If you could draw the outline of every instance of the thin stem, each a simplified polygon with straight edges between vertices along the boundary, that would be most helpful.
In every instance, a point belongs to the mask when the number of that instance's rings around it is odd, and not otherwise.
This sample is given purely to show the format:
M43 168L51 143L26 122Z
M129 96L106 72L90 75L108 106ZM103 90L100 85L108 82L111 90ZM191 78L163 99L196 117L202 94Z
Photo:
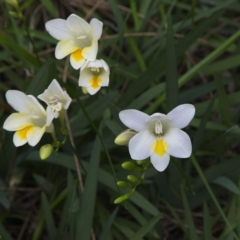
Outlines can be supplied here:
M51 132L52 137L54 141L54 143L57 147L58 143L58 139L57 141L55 130L52 131L54 132Z
M194 155L191 155L191 160L197 171L205 186L214 203L222 216L228 226L232 231L233 227L228 220L226 216L218 202L212 190L211 189L210 185L209 185L207 180L204 175L204 174L199 165ZM233 230L233 234L235 238L235 239L239 240L239 239L234 231Z

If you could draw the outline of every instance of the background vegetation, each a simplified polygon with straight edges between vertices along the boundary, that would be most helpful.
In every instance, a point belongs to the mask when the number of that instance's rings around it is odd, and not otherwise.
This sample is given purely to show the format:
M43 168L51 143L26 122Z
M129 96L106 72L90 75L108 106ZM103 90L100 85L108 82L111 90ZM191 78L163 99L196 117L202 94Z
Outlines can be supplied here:
M5 92L10 89L17 89L36 96L42 92L55 77L74 99L68 112L70 126L69 139L57 154L44 161L40 160L38 151L41 146L52 141L50 134L45 134L40 143L34 148L27 145L18 148L14 147L12 140L13 133L0 129L0 234L3 240L19 239L72 239L81 240L96 239L100 240L147 239L217 239L222 240L240 239L240 166L239 151L240 133L238 125L240 116L240 88L239 76L240 54L240 3L236 0L191 0L146 0L142 1L92 0L61 0L57 1L41 0L20 0L19 4L22 15L16 16L16 8L2 1L1 5L0 30L0 126L13 111L5 99ZM127 148L114 145L114 138L125 128L118 119L119 110L134 108L150 114L157 112L166 113L175 106L184 103L192 103L196 108L196 114L189 127L185 129L192 139L193 145L193 155L188 159L171 159L170 165L164 172L160 173L151 168L147 172L144 182L138 186L134 194L125 204L116 205L112 203L120 194L114 178L113 168L118 180L125 180L129 172L121 168L121 163L131 159ZM103 58L109 64L111 71L109 88L103 88L94 96L84 95L77 84L79 73L70 66L68 59L56 60L54 56L56 41L46 31L44 25L46 21L59 17L65 19L73 12L89 21L94 17L105 23L99 45L98 58ZM81 164L84 192L82 193L76 168L76 159ZM55 126L60 124L55 120ZM120 189L122 195L125 191Z

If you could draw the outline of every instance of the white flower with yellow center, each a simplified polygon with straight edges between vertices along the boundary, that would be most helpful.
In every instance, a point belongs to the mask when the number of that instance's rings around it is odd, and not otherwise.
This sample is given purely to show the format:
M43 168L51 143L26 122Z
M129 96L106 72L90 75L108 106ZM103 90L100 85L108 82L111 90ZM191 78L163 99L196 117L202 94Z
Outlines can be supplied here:
M89 94L94 95L101 87L110 85L109 84L109 79L110 71L108 66L106 62L105 61L101 59L102 60L97 60L90 62L86 62L82 67L80 72L79 85L80 86L85 87Z
M168 166L170 159L170 155L179 158L187 158L191 155L192 149L191 141L188 135L180 129L186 127L192 119L195 113L195 107L190 104L182 104L175 108L167 114L156 113L150 116L137 110L122 110L119 115L121 121L128 127L138 132L129 142L129 151L132 159L137 160L143 160L149 157L154 167L159 171L163 171Z
M89 25L85 20L74 14L71 14L66 20L62 19L56 19L46 22L45 26L50 35L56 39L61 41L57 45L55 51L55 57L58 59L62 59L71 53L70 60L71 65L74 69L78 69L84 64L85 60L94 61L96 57L98 49L98 40L101 36L103 23L98 20L94 18L90 21Z
M27 95L20 91L14 90L9 90L6 94L6 98L8 103L18 112L10 115L5 121L3 127L6 130L11 131L15 131L13 138L13 142L16 147L21 146L28 142L29 146L34 146L38 143L45 132L53 132L53 127L52 123L46 124L46 120L47 118L45 110L35 97L31 95Z
M60 114L60 117L64 117L65 113L65 110L67 110L72 100L69 96L66 91L63 91L63 90L55 78L48 87L42 94L38 95L38 98L45 102L48 106L47 109L47 123L48 125L51 121L52 123L53 118L58 118Z

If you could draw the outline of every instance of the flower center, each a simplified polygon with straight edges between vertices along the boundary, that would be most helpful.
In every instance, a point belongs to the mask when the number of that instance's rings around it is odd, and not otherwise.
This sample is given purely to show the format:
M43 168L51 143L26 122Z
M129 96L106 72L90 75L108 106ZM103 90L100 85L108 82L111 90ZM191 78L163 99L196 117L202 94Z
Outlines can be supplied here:
M50 106L53 111L54 112L58 112L62 110L63 105L60 100L57 96L54 96L50 99L49 104Z
M163 129L161 121L157 121L155 124L155 134L158 135L162 135L163 133Z
M100 72L99 68L93 67L92 66L91 70L94 74L98 74Z

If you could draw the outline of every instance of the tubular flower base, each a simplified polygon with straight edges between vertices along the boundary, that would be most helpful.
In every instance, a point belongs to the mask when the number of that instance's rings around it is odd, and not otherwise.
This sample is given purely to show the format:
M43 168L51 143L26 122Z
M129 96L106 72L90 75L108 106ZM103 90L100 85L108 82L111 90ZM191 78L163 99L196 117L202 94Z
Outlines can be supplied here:
M65 114L65 110L67 110L72 100L69 96L66 91L63 91L63 90L59 84L56 79L54 79L49 86L43 93L38 96L38 98L45 102L48 105L47 110L47 123L48 125L51 121L52 123L53 118L58 118L60 114L63 118Z
M110 85L109 84L109 79L110 71L108 66L106 62L105 61L101 59L102 60L96 60L92 62L87 62L82 66L80 74L79 82L79 86L85 87L88 93L92 95L96 93L101 87Z
M16 147L21 146L28 142L29 145L34 146L38 143L45 132L51 132L54 130L51 122L46 123L47 117L46 112L44 109L34 96L30 95L27 95L20 91L14 90L9 90L6 94L6 98L8 103L18 112L10 115L5 121L3 127L6 130L11 131L15 131L13 138L13 142Z
M62 19L56 19L48 21L45 25L46 29L52 37L60 41L57 45L55 51L55 57L60 60L70 54L70 63L74 69L78 69L84 64L85 60L94 61L96 57L98 50L98 40L101 36L103 23L95 18L91 20L89 24L83 19L72 13L66 20Z
M186 127L192 119L195 113L195 107L190 104L183 104L175 108L170 112L167 115L159 113L155 113L150 116L137 110L127 110L121 111L119 115L120 119L127 127L132 129L138 133L129 141L129 151L132 159L137 160L143 160L149 157L154 167L159 171L164 171L168 165L170 160L170 155L179 158L187 158L191 155L192 149L191 141L188 135L180 129Z

